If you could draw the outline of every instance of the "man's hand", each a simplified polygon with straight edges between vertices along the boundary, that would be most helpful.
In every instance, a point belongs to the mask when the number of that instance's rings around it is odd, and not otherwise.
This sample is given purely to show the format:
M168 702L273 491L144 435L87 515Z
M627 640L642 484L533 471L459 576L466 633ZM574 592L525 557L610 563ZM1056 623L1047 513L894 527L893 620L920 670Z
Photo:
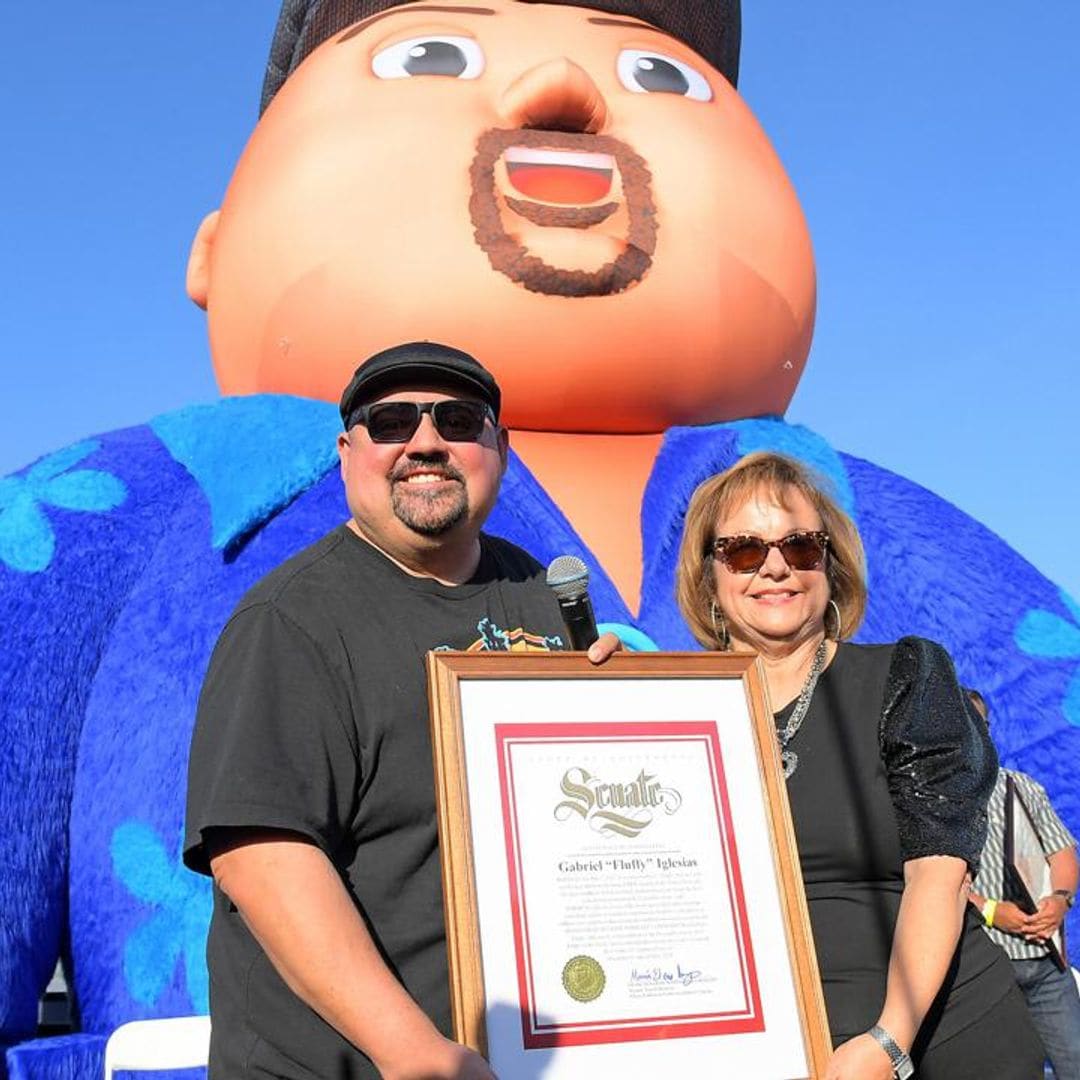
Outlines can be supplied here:
M1051 894L1041 899L1035 914L1026 917L1026 923L1024 935L1028 940L1044 941L1050 937L1058 930L1068 911L1068 906L1064 898L1059 895Z
M864 1033L843 1044L834 1051L827 1064L825 1076L825 1080L892 1080L893 1068L889 1056L871 1035Z
M1023 935L1027 932L1029 916L1015 903L1003 900L998 902L994 913L993 924L994 928L1018 935Z
M474 1051L434 1033L433 1038L403 1045L395 1058L375 1062L384 1080L496 1080L486 1061Z
M588 659L594 664L601 664L616 652L623 650L623 643L617 635L610 631L602 634L589 648L587 652Z

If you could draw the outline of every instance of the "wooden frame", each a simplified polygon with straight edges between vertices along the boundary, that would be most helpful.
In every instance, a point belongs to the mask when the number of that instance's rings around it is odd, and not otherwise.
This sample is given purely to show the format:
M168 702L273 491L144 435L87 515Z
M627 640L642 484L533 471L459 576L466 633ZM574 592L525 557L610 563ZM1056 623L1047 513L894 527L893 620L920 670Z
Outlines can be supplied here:
M1020 905L1031 915L1037 910L1038 900L1052 892L1049 864L1035 823L1011 775L1006 774L1005 811L1005 854L1006 872L1020 892L1025 902ZM1052 959L1061 971L1068 971L1065 940L1065 922L1046 942Z
M656 722L642 725L633 718L612 724L613 740L628 747L654 737L658 746L679 738L723 752L726 762L714 773L749 806L760 806L760 811L743 811L744 820L759 822L746 836L767 836L767 844L743 845L751 867L746 886L751 905L743 904L743 894L733 892L731 911L741 916L733 922L747 933L750 979L757 979L753 949L763 958L756 1020L739 1025L713 1018L665 1017L652 1028L649 1021L617 1020L606 1033L579 1034L572 1024L550 1024L530 1041L525 996L517 998L524 1041L520 1051L563 1055L564 1063L580 1041L588 1044L589 1068L605 1074L602 1054L635 1054L635 1061L656 1060L665 1039L680 1038L680 1058L695 1046L697 1026L706 1025L699 1045L709 1047L709 1065L698 1074L723 1075L727 1070L715 1053L729 1046L744 1069L753 1047L777 1045L776 1054L789 1054L776 1078L823 1077L831 1046L795 842L772 717L767 708L763 676L758 661L750 654L684 653L618 654L598 668L578 653L471 653L435 652L427 656L438 822L441 849L454 1038L486 1055L500 1048L489 1043L484 951L509 950L501 927L498 939L481 922L481 911L499 909L500 917L489 925L502 927L504 907L517 920L513 865L506 870L511 897L496 895L508 890L494 886L487 870L489 886L482 897L478 893L476 841L481 845L480 863L495 864L483 852L492 846L489 816L494 805L502 808L502 829L508 854L512 849L511 832L521 827L507 810L507 778L502 763L510 748L536 741L523 737L540 730L558 747L564 730L569 744L577 737L590 744L608 739L587 734L608 726L593 721L613 714L595 706L611 697L617 714L630 700L679 698L682 693L699 702L728 701L728 714L721 718L719 704L697 705L696 724L684 724L680 718L655 717ZM572 692L574 705L582 694L593 704L583 705L583 714L561 722L544 715L544 724L529 724L528 710L544 708L536 700ZM723 820L731 825L734 886L743 889L738 851L740 823L737 811ZM478 717L491 706L462 706L466 690L473 701L505 701L504 724ZM484 768L477 767L470 790L469 755L483 754ZM492 1056L492 1065L504 1080L511 1080L515 1072ZM521 973L521 945L517 940L519 979L523 996L528 982ZM801 1042L796 1052L800 1065L791 1065L790 1043ZM760 931L767 917L763 912L774 912L767 934ZM495 804L495 773L499 774L501 801ZM547 1062L543 1075L562 1075ZM477 833L476 815L483 817L484 829ZM770 1073L754 1069L752 1074L766 1080ZM524 776L528 777L528 758L522 756ZM573 996L564 968L562 983ZM788 1049L779 1049L781 1029ZM636 1075L625 1070L625 1056L619 1075ZM731 980L710 979L713 983L729 985ZM522 856L520 877L529 861ZM630 734L648 729L649 736ZM498 768L487 767L498 759Z

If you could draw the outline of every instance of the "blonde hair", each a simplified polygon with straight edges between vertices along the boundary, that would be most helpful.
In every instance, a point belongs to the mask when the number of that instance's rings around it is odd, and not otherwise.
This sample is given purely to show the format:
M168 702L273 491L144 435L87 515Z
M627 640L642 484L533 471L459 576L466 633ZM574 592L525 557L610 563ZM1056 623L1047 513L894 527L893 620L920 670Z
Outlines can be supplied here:
M694 492L687 511L676 571L676 595L679 608L693 635L705 648L724 648L716 618L712 550L717 524L756 495L765 495L787 510L789 493L796 490L811 503L822 520L822 529L830 538L825 570L831 597L839 613L838 638L850 637L863 621L866 605L865 551L854 522L823 488L824 484L805 465L784 455L770 452L757 452L747 455L729 469L702 482Z

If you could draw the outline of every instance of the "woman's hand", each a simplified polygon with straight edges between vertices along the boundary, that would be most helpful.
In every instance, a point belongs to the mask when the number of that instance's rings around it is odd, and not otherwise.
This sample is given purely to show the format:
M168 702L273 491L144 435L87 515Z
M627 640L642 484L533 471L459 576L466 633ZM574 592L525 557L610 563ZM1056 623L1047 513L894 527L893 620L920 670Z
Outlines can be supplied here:
M886 1052L870 1034L864 1033L843 1044L834 1051L827 1064L824 1080L892 1080L894 1074L891 1060Z

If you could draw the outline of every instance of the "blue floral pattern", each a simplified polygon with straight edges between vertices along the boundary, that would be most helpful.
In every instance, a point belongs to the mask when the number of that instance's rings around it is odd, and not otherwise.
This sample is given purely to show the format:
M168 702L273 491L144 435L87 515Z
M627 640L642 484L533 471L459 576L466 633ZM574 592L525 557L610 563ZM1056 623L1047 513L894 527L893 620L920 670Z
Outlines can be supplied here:
M183 959L185 981L193 1013L208 1013L208 973L205 960L206 939L212 908L212 895L209 880L187 870L182 863L179 844L175 858L171 858L155 830L140 821L127 821L118 826L112 835L111 850L114 872L132 895L154 911L149 918L132 932L125 943L123 960L125 981L132 998L143 1005L153 1006L171 980L179 958Z
M1055 613L1040 609L1029 610L1020 621L1014 635L1017 646L1028 655L1046 659L1080 661L1080 604L1062 591L1061 600L1070 617L1066 619ZM1080 727L1080 664L1066 691L1062 706L1066 718L1070 724Z
M101 513L108 512L123 503L127 496L127 489L116 476L100 470L74 468L77 464L101 448L97 441L85 441L43 458L21 475L0 478L0 560L16 571L36 574L48 568L55 553L55 536L52 524L42 508L46 506L63 510Z

